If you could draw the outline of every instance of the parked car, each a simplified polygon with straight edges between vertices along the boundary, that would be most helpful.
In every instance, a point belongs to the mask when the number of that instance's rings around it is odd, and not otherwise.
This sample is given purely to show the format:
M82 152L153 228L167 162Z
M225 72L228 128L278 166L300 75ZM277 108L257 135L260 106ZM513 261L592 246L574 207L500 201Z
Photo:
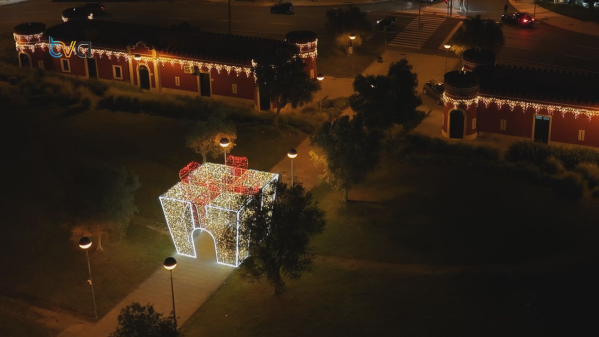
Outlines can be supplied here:
M577 0L576 3L576 4L585 8L589 8L589 2L585 2L582 0ZM599 8L599 2L594 2L594 8Z
M437 103L441 105L443 104L443 100L442 100L444 89L445 89L444 84L438 81L434 80L429 80L431 81L426 82L423 89L423 94L427 95L435 99Z
M501 18L501 21L506 23L515 25L526 28L531 28L534 22L534 18L533 18L529 15L525 13L512 13L510 14L503 14Z
M86 10L90 12L95 16L101 16L105 14L105 6L101 3L87 3L78 7L80 9Z
M89 19L89 20L93 19L93 14L90 10L79 8L69 8L62 11L62 18L63 22L67 22L73 20L80 20Z
M280 3L276 4L270 8L270 13L273 14L285 14L289 15L294 14L294 11L293 4L289 2L284 2L286 3Z
M397 24L396 17L392 16L388 16L376 22L376 28L380 30L384 30L385 28L389 31L390 30L395 30Z

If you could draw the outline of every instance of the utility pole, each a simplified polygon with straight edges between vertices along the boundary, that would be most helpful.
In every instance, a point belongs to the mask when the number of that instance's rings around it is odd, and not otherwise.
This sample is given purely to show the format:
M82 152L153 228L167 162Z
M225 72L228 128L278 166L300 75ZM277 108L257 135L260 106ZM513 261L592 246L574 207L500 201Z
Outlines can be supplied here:
M420 39L421 21L421 8L422 4L423 3L419 2L419 8L418 21L418 25L417 30L418 28L417 41L417 48L420 49Z
M230 36L231 34L231 0L228 0L228 17L229 21L228 22L228 32Z

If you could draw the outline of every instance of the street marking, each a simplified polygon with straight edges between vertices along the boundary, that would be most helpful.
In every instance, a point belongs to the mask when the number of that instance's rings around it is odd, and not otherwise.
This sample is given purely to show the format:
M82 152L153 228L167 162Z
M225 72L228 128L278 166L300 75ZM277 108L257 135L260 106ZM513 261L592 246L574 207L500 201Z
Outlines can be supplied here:
M591 58L582 57L573 55L566 55L565 53L565 56L576 58L587 60L591 60Z
M422 46L446 20L446 17L423 16L417 16L394 37L392 41L387 45L417 48L418 45ZM423 29L419 31L419 24L422 25Z
M574 46L579 47L593 49L599 49L598 47L585 46L581 45L576 45Z
M523 37L511 36L507 36L507 35L504 37L509 38L522 39L535 41L539 41L539 39L529 38Z
M530 48L525 48L521 47L511 46L505 45L505 47L519 49L531 51L535 50Z

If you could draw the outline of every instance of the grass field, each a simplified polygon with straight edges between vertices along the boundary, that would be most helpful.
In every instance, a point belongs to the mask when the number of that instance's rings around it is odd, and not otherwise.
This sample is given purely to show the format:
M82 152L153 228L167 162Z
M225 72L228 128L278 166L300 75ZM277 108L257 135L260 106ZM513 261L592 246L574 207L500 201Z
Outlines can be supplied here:
M201 161L201 156L185 148L185 138L190 122L140 114L100 111L92 111L66 116L59 110L21 111L16 116L5 115L1 129L1 147L6 159L0 170L0 183L6 196L0 206L3 217L4 232L0 237L3 252L0 256L0 263L17 267L4 271L0 280L0 294L25 300L29 303L46 308L61 307L89 319L93 313L89 290L85 255L69 238L69 233L61 227L62 211L66 202L64 185L70 176L69 170L80 162L88 160L129 169L139 175L142 186L135 195L140 216L164 224L158 196L178 181L178 171L191 160ZM138 226L130 226L126 237L120 242L104 239L105 252L90 251L90 255L99 315L104 314L161 265L163 259L174 251L170 237ZM268 170L284 156L289 148L296 147L306 136L291 127L274 132L271 127L253 123L239 125L238 145L231 153L248 157L251 168ZM220 162L221 156L214 161Z
M343 50L334 45L334 41L330 39L318 40L318 71L328 76L352 78L352 57L353 59L354 74L356 76L362 72L375 61L377 56L380 56L385 49L383 43L373 43L365 42L362 46L354 48L354 55L348 57Z
M562 336L592 328L592 311L586 306L598 298L590 276L599 255L595 247L598 231L594 224L599 205L596 201L569 202L554 194L551 189L508 176L475 171L466 165L434 166L405 165L386 161L379 170L350 192L351 202L344 206L340 201L342 195L323 186L312 190L327 214L328 223L325 232L312 241L317 258L313 270L297 281L288 282L288 292L278 299L265 284L248 284L235 273L183 327L189 335L224 336L482 336Z

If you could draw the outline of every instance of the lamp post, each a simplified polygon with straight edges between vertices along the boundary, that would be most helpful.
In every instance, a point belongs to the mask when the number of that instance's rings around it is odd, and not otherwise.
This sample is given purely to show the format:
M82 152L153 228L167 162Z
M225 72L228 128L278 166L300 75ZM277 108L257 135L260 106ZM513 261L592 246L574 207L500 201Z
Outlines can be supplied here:
M87 261L88 266L89 278L87 282L89 283L92 295L92 299L94 310L95 319L97 319L98 318L96 305L95 297L92 280L90 261L89 259L88 250L92 245L92 240L88 237L82 237L79 242L79 247L85 250Z
M226 138L222 138L220 141L220 146L223 147L224 151L224 162L226 166L226 149L229 145L230 143L228 139Z
M133 58L135 59L133 60L140 61L141 59L141 55L139 54L135 54Z
M171 285L172 296L173 312L173 318L175 327L175 331L177 328L177 320L175 308L175 302L174 293L173 280L172 273L173 269L177 266L177 262L173 257L169 257L165 259L164 264L164 268L169 271L170 271Z
M287 154L290 159L291 163L291 185L293 188L294 184L294 174L293 163L293 159L297 157L297 151L294 149L290 149Z
M448 54L448 50L453 46L450 44L445 44L444 47L446 51L445 64L445 69L444 74L447 73L447 66Z
M320 72L317 76L317 80L320 82L322 82L324 79L324 75L321 73ZM319 111L321 111L321 106L322 100L319 100Z
M354 59L353 54L353 41L354 41L356 37L353 33L349 35L350 41L350 47L349 51L352 56L351 55L352 63L352 78L355 77Z

